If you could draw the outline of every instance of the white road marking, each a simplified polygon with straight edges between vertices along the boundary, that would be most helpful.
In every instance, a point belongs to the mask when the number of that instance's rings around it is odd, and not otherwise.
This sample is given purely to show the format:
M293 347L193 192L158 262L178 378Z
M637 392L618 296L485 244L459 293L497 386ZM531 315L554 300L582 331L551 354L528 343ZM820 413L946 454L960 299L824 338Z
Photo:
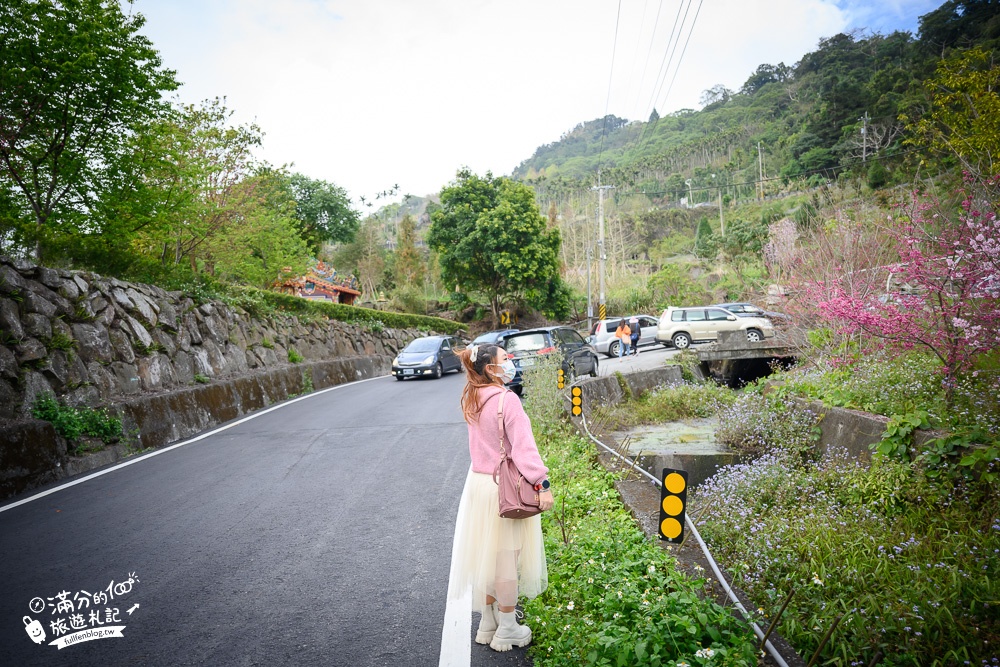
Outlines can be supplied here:
M0 512L6 511L65 489L101 476L122 468L186 445L199 441L273 411L327 392L346 387L363 382L382 379L392 376L380 376L361 380L335 385L279 404L249 415L237 421L202 434L190 439L123 462L114 466L72 481L57 486L16 502L0 507Z
M447 599L442 634L439 667L468 667L471 663L471 632L472 592L470 585L459 599Z

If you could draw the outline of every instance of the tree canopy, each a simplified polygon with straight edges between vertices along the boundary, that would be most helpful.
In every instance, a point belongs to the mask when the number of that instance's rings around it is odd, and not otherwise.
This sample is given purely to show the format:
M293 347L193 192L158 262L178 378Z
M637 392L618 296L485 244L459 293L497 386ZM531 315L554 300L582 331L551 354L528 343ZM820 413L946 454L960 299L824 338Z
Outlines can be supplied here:
M458 172L456 181L441 191L441 209L433 212L428 244L438 252L443 278L447 284L455 284L463 292L480 292L487 298L496 322L503 306L512 301L519 301L555 316L563 316L568 305L565 289L561 285L558 256L560 237L558 230L547 228L546 218L541 214L531 188L504 177L494 177L489 171L483 178L464 169Z
M137 33L145 22L141 14L125 15L116 0L75 0L67 3L50 0L9 0L0 5L0 138L0 183L7 233L26 246L33 246L39 258L45 240L58 232L82 230L96 194L104 191L122 161L130 159L126 146L141 130L164 112L163 92L177 88L173 72L162 67L159 55L147 38Z

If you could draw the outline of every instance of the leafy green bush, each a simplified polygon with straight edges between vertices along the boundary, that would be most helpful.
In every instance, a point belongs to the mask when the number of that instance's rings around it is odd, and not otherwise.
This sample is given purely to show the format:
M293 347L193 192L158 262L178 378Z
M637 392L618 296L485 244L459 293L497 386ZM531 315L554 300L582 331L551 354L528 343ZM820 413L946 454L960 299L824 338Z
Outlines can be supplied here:
M50 422L58 434L67 440L72 448L82 436L99 438L107 444L116 440L122 436L122 427L121 420L108 414L104 409L79 408L68 406L58 401L52 393L37 396L32 411L33 418Z
M839 614L844 616L821 655L820 665L870 664L878 651L885 655L879 665L934 666L987 663L1000 639L1000 621L994 604L1000 594L1000 507L996 492L982 487L934 486L910 463L877 456L869 469L841 454L809 463L787 452L772 452L748 464L726 467L697 491L697 501L710 504L701 529L716 556L733 575L735 581L768 616L773 615L791 589L796 592L777 629L803 656L813 655L822 636Z
M560 355L552 354L536 357L536 364L522 369L523 392L525 408L531 414L533 430L537 434L562 432L566 420L566 404L564 396L565 390L558 389L558 374L562 361Z
M294 364L301 363L305 358L292 347L289 347L287 351L287 357L289 362Z

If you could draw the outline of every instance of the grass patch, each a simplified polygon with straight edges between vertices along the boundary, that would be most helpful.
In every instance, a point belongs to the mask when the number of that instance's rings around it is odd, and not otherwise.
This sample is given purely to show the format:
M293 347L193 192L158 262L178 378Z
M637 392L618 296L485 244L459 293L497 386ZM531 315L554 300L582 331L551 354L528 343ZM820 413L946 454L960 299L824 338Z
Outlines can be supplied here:
M661 387L632 400L627 400L615 405L601 406L594 409L594 421L607 424L613 431L645 424L655 424L692 418L702 418L714 416L723 407L732 404L737 394L730 389L709 383L701 385L678 385Z
M301 363L305 358L292 347L291 346L287 351L287 357L289 362L294 364Z
M207 376L203 374L195 373L193 378L196 383L203 384L207 384L212 380Z

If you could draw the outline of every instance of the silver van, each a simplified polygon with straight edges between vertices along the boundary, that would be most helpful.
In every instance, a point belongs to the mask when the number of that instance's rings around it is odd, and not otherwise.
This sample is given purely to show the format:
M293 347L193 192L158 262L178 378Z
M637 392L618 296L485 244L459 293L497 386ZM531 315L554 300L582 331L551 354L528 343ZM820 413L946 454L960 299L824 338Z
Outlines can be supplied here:
M649 315L634 315L621 318L612 318L598 321L592 328L588 339L598 352L611 357L617 357L619 341L614 337L619 323L623 319L628 323L631 329L634 325L631 319L636 319L640 327L640 337L638 342L639 346L656 344L656 337L658 322L657 318Z

